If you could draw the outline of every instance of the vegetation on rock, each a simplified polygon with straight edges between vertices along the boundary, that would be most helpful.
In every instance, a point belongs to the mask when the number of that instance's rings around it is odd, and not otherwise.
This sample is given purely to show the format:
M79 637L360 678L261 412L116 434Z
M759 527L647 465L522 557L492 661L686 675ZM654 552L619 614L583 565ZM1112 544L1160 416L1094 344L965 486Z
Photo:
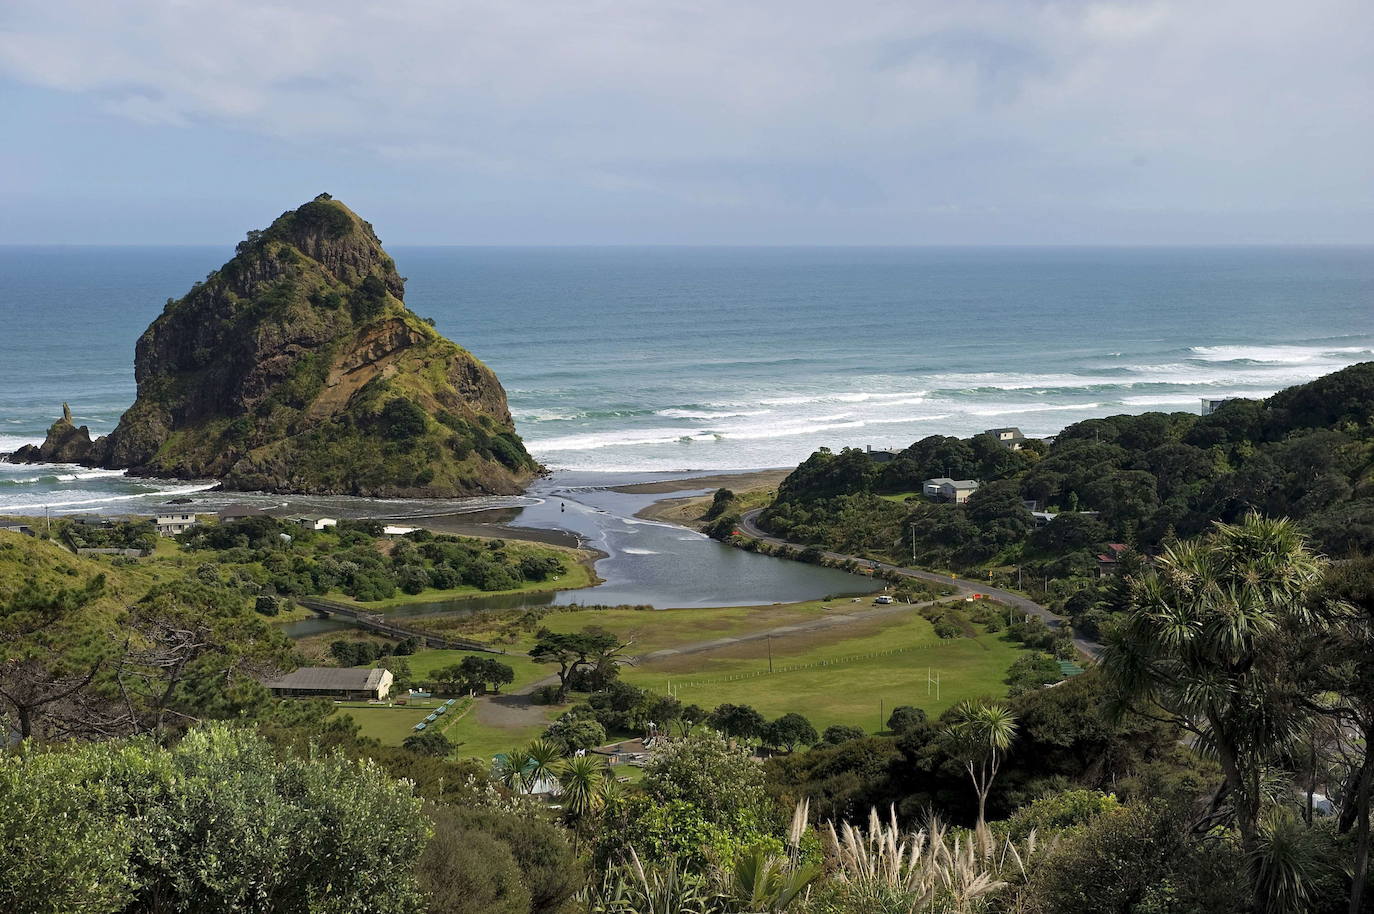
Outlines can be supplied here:
M538 469L515 432L503 389L492 371L403 305L404 282L370 226L341 203L322 195L239 243L235 256L179 300L172 300L138 340L134 362L139 395L111 435L81 448L82 432L58 421L44 446L24 459L50 459L58 450L79 461L146 475L221 479L226 488L294 493L388 496L450 496L518 493Z

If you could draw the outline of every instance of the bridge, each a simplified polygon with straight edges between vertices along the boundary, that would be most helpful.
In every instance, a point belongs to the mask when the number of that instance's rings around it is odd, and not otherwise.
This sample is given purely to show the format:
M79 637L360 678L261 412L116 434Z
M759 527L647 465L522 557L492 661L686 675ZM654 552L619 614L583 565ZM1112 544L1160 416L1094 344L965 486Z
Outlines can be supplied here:
M506 652L482 642L445 636L405 623L388 618L384 614L315 597L296 597L297 603L323 617L343 619L361 628L398 639L418 638L425 646L433 648L501 653Z

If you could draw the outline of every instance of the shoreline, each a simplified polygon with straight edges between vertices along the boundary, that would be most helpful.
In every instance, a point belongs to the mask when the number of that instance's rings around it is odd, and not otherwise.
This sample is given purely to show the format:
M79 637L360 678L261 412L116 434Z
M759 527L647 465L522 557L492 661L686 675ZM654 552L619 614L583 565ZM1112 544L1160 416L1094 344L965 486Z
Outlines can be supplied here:
M728 488L737 495L775 489L792 471L790 467L719 474L704 476L612 487L615 492L670 495L675 492ZM634 518L672 524L691 529L698 529L698 522L714 496L714 491L703 494L658 498L636 512Z

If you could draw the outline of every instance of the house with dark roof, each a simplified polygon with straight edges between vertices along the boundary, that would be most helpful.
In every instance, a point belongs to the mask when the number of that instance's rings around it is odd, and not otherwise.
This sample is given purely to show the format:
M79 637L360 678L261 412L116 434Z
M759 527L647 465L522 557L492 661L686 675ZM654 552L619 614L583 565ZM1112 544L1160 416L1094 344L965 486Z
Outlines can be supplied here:
M394 679L393 674L387 669L371 668L302 667L290 673L263 683L275 696L289 698L330 698L346 700L381 700L389 695Z
M901 453L900 449L890 448L875 448L868 444L865 452L868 458L875 463L885 463L890 462L898 457Z
M1024 445L1026 437L1018 427L1003 427L985 430L984 434L993 436L1001 445L1009 450L1020 450Z

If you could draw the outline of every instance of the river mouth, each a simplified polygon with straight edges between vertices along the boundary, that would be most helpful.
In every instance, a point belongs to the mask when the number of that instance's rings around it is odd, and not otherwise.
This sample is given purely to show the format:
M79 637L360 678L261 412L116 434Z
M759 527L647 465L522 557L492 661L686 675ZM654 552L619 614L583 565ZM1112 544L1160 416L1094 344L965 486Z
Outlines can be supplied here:
M675 491L672 495L617 492L611 486L689 477L691 473L645 475L563 472L538 481L522 500L526 504L508 508L490 521L515 536L524 530L573 534L581 545L602 554L594 566L602 582L590 588L530 594L506 594L412 604L387 611L388 616L400 618L434 615L466 615L484 611L579 605L631 605L661 608L701 608L789 603L838 595L867 594L877 589L871 578L838 570L771 557L727 546L685 527L634 517L635 513L658 499L707 493L709 489ZM332 619L308 619L283 625L284 633L297 638L350 627L348 623ZM467 528L483 520L466 513L459 518ZM443 523L424 522L427 527L442 529Z

